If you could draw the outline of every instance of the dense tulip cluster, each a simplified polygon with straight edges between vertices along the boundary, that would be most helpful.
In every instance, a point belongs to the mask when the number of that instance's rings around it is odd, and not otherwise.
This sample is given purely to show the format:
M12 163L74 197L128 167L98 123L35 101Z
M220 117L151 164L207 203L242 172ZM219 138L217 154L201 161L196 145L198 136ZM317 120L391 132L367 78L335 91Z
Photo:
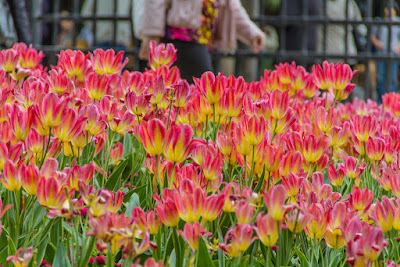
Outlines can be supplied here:
M173 66L177 52L171 44L151 45L149 59L150 69L143 73L124 70L127 61L120 52L98 49L86 55L80 51L65 50L60 52L57 65L47 69L40 64L43 53L20 43L0 52L0 264L11 262L16 266L95 266L105 264L109 266L307 266L398 266L400 258L400 94L392 93L383 96L383 106L370 100L339 103L348 97L355 85L350 82L355 73L344 63L315 65L310 73L294 63L278 64L273 71L266 70L259 81L248 83L241 78L208 72L194 79L194 85L180 79L179 69Z

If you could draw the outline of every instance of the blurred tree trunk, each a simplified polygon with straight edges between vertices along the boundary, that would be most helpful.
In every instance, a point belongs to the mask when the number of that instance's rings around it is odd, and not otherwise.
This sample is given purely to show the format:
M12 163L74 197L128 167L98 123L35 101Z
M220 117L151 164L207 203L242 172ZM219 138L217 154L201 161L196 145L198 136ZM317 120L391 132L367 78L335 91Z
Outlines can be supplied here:
M14 25L16 31L17 37L19 42L23 42L29 45L30 44L32 43L32 37L31 30L28 13L26 9L26 4L24 0L7 0L13 19Z

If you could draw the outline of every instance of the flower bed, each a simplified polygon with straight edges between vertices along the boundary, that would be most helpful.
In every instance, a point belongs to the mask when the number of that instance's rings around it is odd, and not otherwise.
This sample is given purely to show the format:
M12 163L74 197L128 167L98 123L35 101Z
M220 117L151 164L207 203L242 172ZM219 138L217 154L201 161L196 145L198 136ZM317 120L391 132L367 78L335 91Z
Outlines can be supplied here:
M149 59L150 69L143 73L123 70L127 62L121 52L96 50L91 54L68 50L60 52L57 66L47 69L40 64L43 53L20 43L0 52L0 182L0 264L13 262L15 266L99 266L230 266L362 266L395 265L400 262L399 232L400 228L400 94L386 94L380 107L372 100L340 103L348 97L355 85L350 83L354 72L344 63L315 65L310 73L294 63L279 64L273 71L266 70L260 81L248 83L241 78L207 72L190 84L180 78L179 69L172 66L176 58L174 46L151 43Z

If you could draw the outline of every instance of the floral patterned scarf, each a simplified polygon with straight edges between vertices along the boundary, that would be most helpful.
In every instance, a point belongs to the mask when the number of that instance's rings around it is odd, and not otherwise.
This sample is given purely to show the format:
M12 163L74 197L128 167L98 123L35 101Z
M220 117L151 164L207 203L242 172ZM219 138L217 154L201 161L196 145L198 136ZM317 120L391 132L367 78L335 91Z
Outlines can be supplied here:
M212 42L212 37L216 19L218 15L219 4L219 0L203 0L202 14L201 19L201 27L198 29L192 29L175 27L171 27L167 26L166 33L166 38L171 39L184 41L191 42L195 42L200 44L204 44L210 47Z

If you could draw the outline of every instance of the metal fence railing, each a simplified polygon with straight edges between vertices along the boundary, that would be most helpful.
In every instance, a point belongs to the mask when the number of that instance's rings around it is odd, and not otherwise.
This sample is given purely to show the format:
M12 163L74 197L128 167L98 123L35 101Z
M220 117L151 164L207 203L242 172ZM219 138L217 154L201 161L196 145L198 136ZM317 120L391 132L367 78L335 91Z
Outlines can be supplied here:
M250 50L242 46L233 53L229 53L217 51L213 52L215 66L217 70L221 69L221 62L226 58L231 58L232 72L237 75L242 75L247 66L252 65L254 71L252 79L263 75L263 67L271 66L275 63L292 60L305 65L326 60L340 60L355 65L362 70L359 74L359 84L365 92L365 98L370 98L375 89L374 83L371 79L371 63L377 60L384 61L388 64L399 61L400 56L389 52L378 54L374 53L370 38L373 27L380 25L388 28L390 44L393 29L400 26L400 20L377 20L375 16L383 14L383 0L357 0L358 5L362 6L363 16L358 19L352 18L349 11L353 0L274 0L280 2L280 9L275 15L266 15L265 8L269 0L241 0L247 7L252 20L262 28L267 25L272 26L279 37L277 50L265 50L261 53L256 55ZM100 43L96 38L96 34L103 28L98 25L106 22L111 24L111 41L108 45L117 49L121 48L117 42L119 28L121 23L132 25L133 18L132 1L112 0L103 1L99 0L32 0L30 12L33 32L33 42L36 47L44 51L50 64L55 64L56 54L67 47L56 45L59 38L60 28L60 22L64 20L72 21L74 25L72 29L72 47L90 51ZM344 36L337 38L344 38L344 51L328 51L326 42L329 29L334 25L344 28ZM354 33L353 29L361 25L365 30L364 35L365 49L356 53L351 53L346 40ZM301 32L299 40L295 40L300 45L297 50L286 50L287 42L294 42L287 37L287 29L288 25L296 25ZM136 55L138 51L137 43L132 33L128 38L133 42L123 48L132 63L131 68L136 69L138 61ZM92 46L79 46L79 37L82 30L89 23L93 34ZM308 28L318 26L318 38L319 48L314 50L308 49L309 37ZM343 15L335 19L329 9L333 2L344 5ZM92 3L92 12L88 14L82 14L83 5L88 1ZM104 2L112 3L108 9L97 12ZM319 9L316 14L310 14L309 9L318 3ZM293 1L300 4L296 14L291 11ZM130 2L128 10L120 5L124 2ZM387 71L386 82L390 81L392 73ZM387 3L391 6L395 5L396 0L388 0ZM46 2L51 5L46 10L42 9ZM376 12L378 5L380 12ZM65 8L69 12L62 12Z

